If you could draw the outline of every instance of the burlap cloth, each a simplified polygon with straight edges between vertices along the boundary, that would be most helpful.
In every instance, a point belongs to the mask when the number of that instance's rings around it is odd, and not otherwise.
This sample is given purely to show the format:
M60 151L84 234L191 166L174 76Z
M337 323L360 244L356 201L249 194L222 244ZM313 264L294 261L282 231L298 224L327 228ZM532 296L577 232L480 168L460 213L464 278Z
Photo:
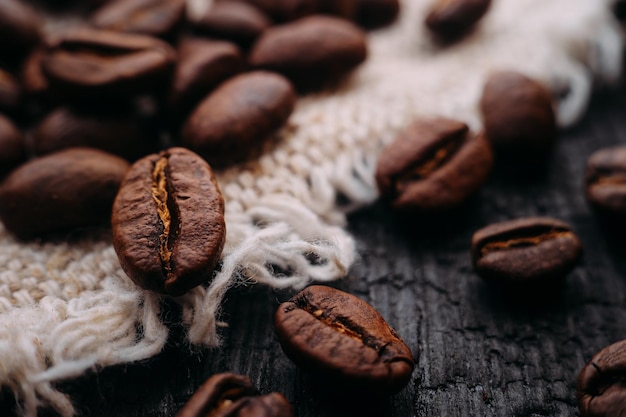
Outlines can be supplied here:
M301 98L288 124L276 137L277 146L255 163L219 173L219 183L226 201L227 238L221 268L208 287L200 287L174 300L181 305L190 344L218 347L219 307L227 288L241 283L300 288L312 281L328 281L344 277L356 256L353 239L342 229L346 212L367 204L378 198L372 174L378 152L412 117L437 114L465 120L475 129L481 128L476 105L487 73L496 69L514 69L546 83L558 98L558 117L561 127L573 124L585 109L593 86L617 80L621 72L622 41L618 25L610 11L612 0L496 0L478 29L462 42L442 49L433 44L421 25L431 0L404 0L401 18L392 26L369 34L369 59L338 90ZM88 369L150 358L160 352L168 335L168 327L159 320L160 297L135 287L122 271L107 233L66 243L18 243L0 226L0 382L17 393L24 416L36 416L39 406L52 406L64 416L74 415L71 399L54 389L50 382L79 375ZM192 12L202 0L193 2Z

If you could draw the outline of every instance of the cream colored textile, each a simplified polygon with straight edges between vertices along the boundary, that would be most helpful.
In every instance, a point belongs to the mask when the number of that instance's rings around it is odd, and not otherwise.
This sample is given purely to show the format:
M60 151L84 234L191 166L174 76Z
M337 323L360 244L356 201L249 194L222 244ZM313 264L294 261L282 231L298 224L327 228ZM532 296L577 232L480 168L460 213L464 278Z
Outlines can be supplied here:
M429 0L404 0L401 18L394 26L369 34L369 59L338 91L302 98L288 124L276 137L275 146L252 165L236 167L219 174L219 182L226 201L227 240L221 269L208 288L198 288L174 300L182 306L191 344L218 346L219 307L225 291L233 285L261 283L275 287L302 287L312 281L327 281L343 278L356 256L354 242L343 229L345 212L372 202L377 196L372 175L378 151L414 116L438 114L465 120L476 130L481 124L475 107L487 73L496 69L515 69L545 82L562 99L558 104L558 115L561 126L572 125L585 109L593 86L616 80L620 74L622 42L607 0L493 0L493 6L476 32L458 44L442 49L433 45L421 25ZM95 366L105 366L148 358L161 351L169 331L158 318L161 306L159 297L135 287L122 272L107 233L71 243L19 243L0 226L0 383L9 386L20 398L25 416L34 417L39 406L53 406L64 416L74 415L71 399L53 389L49 382L78 375ZM338 206L335 201L350 202ZM290 271L288 275L273 272Z

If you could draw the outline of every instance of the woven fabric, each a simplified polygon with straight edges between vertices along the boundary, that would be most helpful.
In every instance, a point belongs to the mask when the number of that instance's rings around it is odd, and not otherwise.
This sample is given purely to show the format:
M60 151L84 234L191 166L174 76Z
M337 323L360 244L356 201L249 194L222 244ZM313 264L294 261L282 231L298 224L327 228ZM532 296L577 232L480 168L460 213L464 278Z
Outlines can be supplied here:
M412 117L442 115L466 121L474 130L481 127L476 104L489 71L510 68L544 82L558 98L557 111L560 126L573 125L585 110L592 87L617 80L621 71L622 38L611 13L609 0L496 0L476 31L459 43L443 48L434 45L421 24L431 1L404 0L400 19L391 27L369 33L369 60L336 90L301 98L287 126L277 133L259 160L217 174L226 203L227 237L220 270L207 287L201 287L173 300L181 305L190 344L218 347L219 310L223 294L234 285L266 284L271 286L301 288L312 281L328 281L344 277L356 257L354 241L344 230L346 212L368 204L378 198L373 173L378 153ZM51 406L65 417L74 415L71 399L53 389L50 382L79 375L91 368L135 361L157 355L166 341L169 329L158 319L162 304L160 297L138 288L122 272L107 231L67 242L27 243L17 241L0 225L0 383L10 387L19 398L24 416L35 417L39 406Z

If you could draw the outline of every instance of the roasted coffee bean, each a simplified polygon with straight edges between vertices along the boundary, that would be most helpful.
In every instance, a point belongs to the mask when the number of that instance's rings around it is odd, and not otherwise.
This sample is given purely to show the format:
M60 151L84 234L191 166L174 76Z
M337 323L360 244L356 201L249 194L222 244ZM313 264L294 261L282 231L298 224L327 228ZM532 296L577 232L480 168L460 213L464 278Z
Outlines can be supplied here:
M0 113L0 177L3 176L20 164L26 159L24 142L22 134L10 119Z
M90 19L94 26L101 29L122 32L161 37L171 35L182 22L185 14L185 0L116 0L107 3L93 14Z
M357 8L359 0L320 0L320 12L323 13L334 15L350 20L355 20L357 12Z
M319 0L244 0L247 2L258 8L267 14L274 20L280 22L292 21L305 16L314 14L319 11Z
M185 38L178 46L178 60L175 72L173 84L169 99L169 105L171 112L177 115L187 114L194 106L220 83L242 71L244 67L244 59L238 47L230 42L209 40L200 38Z
M19 0L2 0L0 3L0 56L3 58L21 57L40 41L40 31L41 23L40 18L37 13L24 2Z
M255 41L271 24L269 17L259 9L252 5L241 1L218 1L213 4L202 17L193 22L194 29L208 35L234 42L243 47L247 47Z
M261 149L263 145L273 132L283 126L294 109L296 95L288 80L278 74L261 71L240 74L222 84L199 104L183 126L181 139L183 144L197 152L213 165L222 166L243 160Z
M0 69L0 111L11 113L15 112L19 107L21 103L21 89L18 80L8 72Z
M171 148L160 153L147 156L134 163L124 179L113 205L112 221L113 245L123 269L134 282L141 287L161 294L181 295L196 286L211 279L213 271L220 258L225 238L224 202L211 167L195 153L183 148Z
M527 162L530 157L543 157L552 147L555 142L557 134L557 125L550 92L541 84L519 73L511 71L500 71L490 75L485 85L480 103L484 127L488 140L494 145L495 150Z
M298 90L315 90L338 81L364 61L367 55L367 47L364 33L352 23L340 18L319 15L305 18L283 25L273 27L264 32L251 51L249 62L252 67L279 72L291 80Z
M41 64L47 52L44 47L34 48L25 60L22 66L20 74L21 84L26 95L35 98L41 98L45 96L48 91L48 82L43 72Z
M138 119L132 116L126 111L93 112L66 107L59 107L50 113L39 123L34 131L33 138L34 152L38 155L43 155L67 148L76 147L94 147L121 156L129 160L134 160L153 151L151 146L150 139Z
M63 95L88 97L90 99L101 96L129 96L167 82L173 70L176 57L175 51L166 43L155 38L141 35L86 29L77 29L62 36L56 41L42 61L43 71L51 87Z
M314 373L321 375L330 383L344 384L356 390L390 393L397 392L408 384L414 367L414 362L410 349L373 307L357 297L339 290L323 286L310 286L294 296L291 300L280 305L275 316L275 329L283 351L296 364Z
M183 408L177 413L175 417L204 417L208 416L217 417L293 417L292 407L281 393L273 393L266 395L260 395L247 377L229 373L220 373L212 376L196 391Z
M545 217L528 217L492 224L474 233L471 243L472 258L474 266L479 275L489 283L502 288L535 290L544 288L549 289L557 285L568 272L572 270L581 257L582 245L579 239L568 224L556 219Z
M111 207L119 186L129 166L128 162L123 159L99 150L84 148L73 148L32 160L18 167L8 175L0 186L0 218L6 228L20 238L42 237L50 234L61 233L77 228L104 225L110 220Z
M599 150L593 153L588 160L585 181L585 188L587 201L595 208L616 220L626 221L626 146L621 145Z
M427 14L425 21L426 27L440 40L447 41L456 40L471 30L487 12L491 4L491 0L437 0Z
M577 382L577 396L579 409L582 417L626 417L626 387L623 382L626 378L626 340L622 340L604 348L593 357L580 372Z
M444 118L416 120L404 130L400 132L395 140L383 150L379 158L375 175L378 187L382 197L389 200L392 207L398 210L436 212L457 207L478 191L486 181L493 165L493 155L489 144L482 133L477 135L470 132L467 125L455 120Z
M399 0L357 0L357 9L356 22L361 26L368 29L376 29L390 24L398 17L400 10L400 4Z

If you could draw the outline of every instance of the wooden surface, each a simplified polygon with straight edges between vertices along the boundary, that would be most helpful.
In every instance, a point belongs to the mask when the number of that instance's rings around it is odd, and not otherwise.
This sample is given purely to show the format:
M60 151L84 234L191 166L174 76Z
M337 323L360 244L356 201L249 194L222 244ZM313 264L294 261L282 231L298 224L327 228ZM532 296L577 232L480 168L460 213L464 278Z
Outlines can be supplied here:
M274 333L272 319L277 305L292 294L257 286L230 290L223 318L231 324L223 331L224 345L220 350L194 351L184 343L183 329L174 326L168 346L161 355L145 362L95 371L81 378L59 384L59 388L72 396L80 415L97 417L174 416L199 384L215 372L230 371L248 375L262 392L280 391L292 402L298 417L367 416L578 416L574 381L586 361L600 348L626 337L626 284L625 239L611 237L587 206L581 187L586 158L596 149L626 141L626 87L595 96L591 110L578 126L563 133L545 171L525 166L516 173L498 166L481 193L453 217L424 222L398 218L380 203L350 216L349 229L356 236L360 258L345 281L332 284L366 299L389 321L411 348L417 363L410 385L393 397L355 399L327 392L283 355ZM529 299L525 304L514 304L491 292L472 270L468 243L473 232L488 223L528 215L550 215L569 222L584 242L584 260L568 277L562 292L552 297L542 306ZM13 395L6 388L0 395L0 416L15 416ZM171 308L165 320L174 320L177 312Z

